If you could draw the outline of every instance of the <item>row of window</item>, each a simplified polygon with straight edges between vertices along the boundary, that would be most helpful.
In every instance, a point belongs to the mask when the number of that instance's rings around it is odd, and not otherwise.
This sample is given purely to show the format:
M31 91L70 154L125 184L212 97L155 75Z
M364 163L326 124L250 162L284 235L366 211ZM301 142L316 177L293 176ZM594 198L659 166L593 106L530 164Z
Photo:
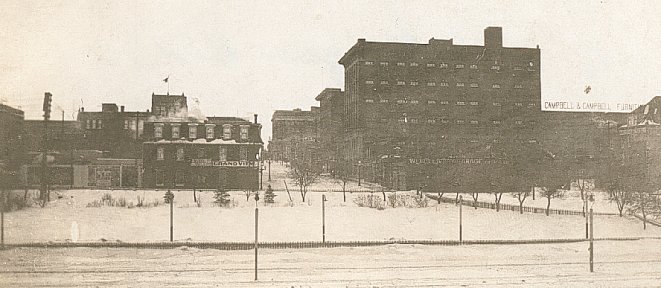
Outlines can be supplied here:
M449 119L443 118L442 119L430 118L423 122L421 119L413 118L402 117L398 119L399 123L422 124L420 123L435 124L437 123L448 124L451 122ZM474 120L467 120L459 119L454 121L455 124L466 124L479 125L480 123L484 124L484 121ZM498 125L502 124L502 120L491 120L491 125ZM521 120L515 120L513 124L519 125L523 125L525 121ZM388 122L388 119L382 117L381 122ZM529 123L534 124L534 121Z
M136 123L138 123L138 126L141 131L144 124L144 121L142 120L137 121L134 119L130 120L126 119L125 121L124 119L124 130L135 130L136 128Z
M481 104L477 101L457 101L454 103L458 106L464 106L468 105L473 106L478 106ZM420 104L419 100L396 99L396 104ZM427 104L432 105L438 104L443 105L449 105L450 101L446 101L426 100ZM514 102L514 106L518 107L522 107L524 106L523 102ZM379 103L390 103L390 99L379 99ZM493 102L492 105L498 107L502 106L502 102ZM375 99L365 99L365 103L375 103ZM535 107L538 106L534 103L528 103L527 107Z
M423 67L432 68L438 67L441 68L449 68L450 64L445 62L435 63L424 63ZM421 67L420 63L414 62L408 62L408 66L406 62L396 62L396 67ZM502 66L496 63L497 64L491 65L490 70L495 71L501 71ZM457 69L462 69L466 68L466 65L462 63L456 63L451 66ZM528 67L528 71L534 71L535 64L532 60L527 63ZM379 66L384 67L388 67L390 64L390 62L382 61L378 62ZM522 71L524 70L523 66L513 66L512 70L518 71ZM478 64L468 64L469 69L479 69ZM375 61L364 61L364 65L369 66L375 65Z
M415 147L434 146L440 143L435 141L423 142L409 142L401 141L396 143L400 148L405 146L410 145L410 147ZM502 143L501 139L483 139L467 138L462 139L454 139L453 142L479 143ZM533 138L526 139L514 139L508 140L508 142L519 143L537 143L537 140ZM444 141L451 139L445 135L441 135L435 138ZM459 158L454 156L450 156L447 158Z
M426 82L426 86L431 87L436 87L437 85L441 87L448 87L451 85L447 82ZM466 87L465 82L455 82L456 87ZM525 85L521 84L516 84L512 87L515 89L523 89ZM500 89L502 85L494 83L491 86L492 89ZM371 85L375 85L375 80L366 80L364 84ZM397 81L396 84L398 86L404 86L408 84L404 81ZM389 85L389 80L382 80L378 83L381 85ZM418 86L420 82L416 81L410 81L409 84L411 86ZM479 88L479 83L470 83L470 88Z
M178 147L174 156L175 161L185 161L185 152L183 147ZM156 160L165 160L166 158L165 147L157 147L156 152ZM227 148L220 145L218 152L220 162L221 161L227 161ZM239 147L239 155L240 161L247 161L248 157L247 156L247 147ZM199 149L197 152L197 158L204 158L207 156L205 150Z
M228 124L223 125L223 140L230 140L232 137L232 126ZM181 138L180 127L179 125L171 125L171 138L176 139ZM154 138L163 138L163 124L157 123L154 127ZM205 125L206 133L206 139L215 139L214 131L215 125ZM249 126L242 124L240 132L240 140L248 140L248 132ZM188 138L195 139L197 138L197 125L189 125L188 134Z
M103 123L101 119L97 119L91 120L93 119L87 119L86 122L86 129L102 129L103 127Z

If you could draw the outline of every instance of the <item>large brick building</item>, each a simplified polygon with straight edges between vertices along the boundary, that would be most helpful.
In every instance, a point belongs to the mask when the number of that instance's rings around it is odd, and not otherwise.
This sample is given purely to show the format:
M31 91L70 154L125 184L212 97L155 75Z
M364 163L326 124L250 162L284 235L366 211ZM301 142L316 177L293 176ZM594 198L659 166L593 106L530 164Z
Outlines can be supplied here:
M0 188L6 188L13 185L18 179L12 176L16 176L20 166L25 160L25 154L24 121L24 111L2 104L0 104L0 182Z
M342 148L344 129L343 120L344 106L343 91L338 88L326 88L314 99L320 102L317 126L317 135L319 151L318 159L319 159L322 171L332 173L338 168L337 166L343 157Z
M345 160L358 169L370 180L381 182L398 189L411 189L423 185L432 186L440 181L432 179L443 172L468 165L497 165L507 163L512 156L514 145L534 145L541 111L540 72L540 50L536 48L507 48L502 45L502 30L498 27L487 27L484 32L485 45L455 45L452 40L430 39L428 44L373 42L360 39L338 62L345 67L344 121L346 132L344 143Z
M280 161L292 161L296 159L311 162L316 162L318 154L317 124L319 119L319 107L311 107L311 111L305 111L300 109L286 110L277 110L273 113L272 120L272 138L269 143L268 148L271 160Z
M204 122L192 122L168 121L164 118L154 122L147 122L145 129L145 136L148 140L143 144L144 150L143 160L144 166L143 186L147 187L160 188L193 188L257 190L259 181L259 157L263 143L261 139L261 125L257 123L256 114L254 123L243 119L231 117L212 117Z

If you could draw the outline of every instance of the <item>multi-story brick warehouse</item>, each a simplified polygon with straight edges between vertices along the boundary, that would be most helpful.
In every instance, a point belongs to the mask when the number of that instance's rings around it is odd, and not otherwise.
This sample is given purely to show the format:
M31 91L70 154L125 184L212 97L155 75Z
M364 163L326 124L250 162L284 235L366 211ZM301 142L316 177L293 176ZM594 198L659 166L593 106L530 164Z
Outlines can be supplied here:
M10 182L16 181L16 177L8 177L11 175L15 175L19 169L20 165L25 161L25 153L24 120L24 111L2 104L0 104L0 176L2 183L0 183L0 188L7 188Z
M318 157L323 171L333 173L342 158L342 138L344 133L343 118L344 108L343 91L338 88L326 88L315 98L320 104L317 127L317 136L319 149L319 153Z
M316 163L318 154L317 151L317 126L319 115L319 107L311 107L311 111L304 111L300 109L288 110L277 110L273 113L272 120L272 138L269 143L268 148L271 160L280 161L291 161L295 159L303 160Z
M162 188L197 188L255 190L259 188L259 157L263 144L261 137L261 125L257 123L257 115L254 122L232 117L212 117L204 122L168 122L163 119L159 122L148 122L145 126L145 138L150 139L143 144L143 160L144 166L143 183L145 187Z
M500 27L489 27L484 30L485 45L455 45L452 40L429 39L429 44L372 42L361 39L338 61L345 69L344 119L346 131L344 147L347 161L362 171L367 178L401 189L409 189L424 185L434 186L432 178L454 165L482 165L474 163L507 163L513 151L505 151L515 145L535 143L535 132L541 111L540 70L540 48L507 48L502 46L502 31Z

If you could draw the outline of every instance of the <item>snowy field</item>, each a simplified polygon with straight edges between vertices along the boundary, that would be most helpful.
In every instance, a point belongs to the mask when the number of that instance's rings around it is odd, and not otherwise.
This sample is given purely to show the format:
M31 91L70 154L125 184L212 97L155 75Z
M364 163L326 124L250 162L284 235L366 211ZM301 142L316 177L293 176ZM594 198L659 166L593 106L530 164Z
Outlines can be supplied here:
M163 204L163 191L113 191L73 190L56 192L51 203L44 208L34 207L5 214L5 239L8 243L53 241L62 242L76 239L83 242L92 241L169 241L169 206ZM356 206L352 199L371 193L347 193L347 202L343 202L342 192L326 193L326 240L331 241L379 240L399 239L418 240L458 240L459 207L451 204L437 204L431 199L427 208L387 208L380 210ZM174 239L178 241L253 241L255 201L251 198L247 202L243 192L231 192L234 208L221 208L213 205L213 193L209 191L198 192L201 202L201 208L193 201L192 191L174 191L175 196L174 213ZM472 208L463 206L463 239L532 239L555 238L582 238L585 234L585 219L579 216L533 214ZM260 211L259 227L260 241L320 241L322 236L321 193L309 193L305 203L301 202L300 196L292 193L293 203L291 207L286 192L278 192L275 204L265 205L261 200L258 204ZM595 237L616 237L661 236L661 228L653 226L644 231L640 221L631 217L595 216ZM150 203L160 199L160 206L147 208L105 207L87 207L88 203L101 199L105 193L110 193L114 199L122 198L135 203L138 196L145 198L144 203ZM415 192L397 192L413 196ZM371 194L381 197L381 193Z
M595 273L589 273L587 243L557 244L441 246L389 245L380 247L282 250L259 250L259 281L254 281L254 251L222 251L210 249L201 250L185 247L167 250L98 248L29 249L25 248L0 251L0 287L278 287L540 287L658 287L661 282L661 240L641 240L637 241L595 241Z

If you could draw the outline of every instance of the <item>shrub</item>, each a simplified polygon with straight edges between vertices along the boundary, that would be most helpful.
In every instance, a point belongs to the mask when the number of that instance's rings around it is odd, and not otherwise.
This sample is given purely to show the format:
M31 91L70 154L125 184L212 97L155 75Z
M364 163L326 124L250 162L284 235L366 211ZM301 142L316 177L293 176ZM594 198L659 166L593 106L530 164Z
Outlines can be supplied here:
M374 208L380 210L386 209L382 198L377 195L371 194L369 195L360 195L354 198L353 201L357 206L362 207Z
M216 190L214 193L214 203L220 207L229 207L231 202L230 196L228 192L223 190Z
M5 210L3 211L8 212L20 210L26 208L30 206L28 200L23 197L19 195L11 195L11 193L10 192L6 199Z

